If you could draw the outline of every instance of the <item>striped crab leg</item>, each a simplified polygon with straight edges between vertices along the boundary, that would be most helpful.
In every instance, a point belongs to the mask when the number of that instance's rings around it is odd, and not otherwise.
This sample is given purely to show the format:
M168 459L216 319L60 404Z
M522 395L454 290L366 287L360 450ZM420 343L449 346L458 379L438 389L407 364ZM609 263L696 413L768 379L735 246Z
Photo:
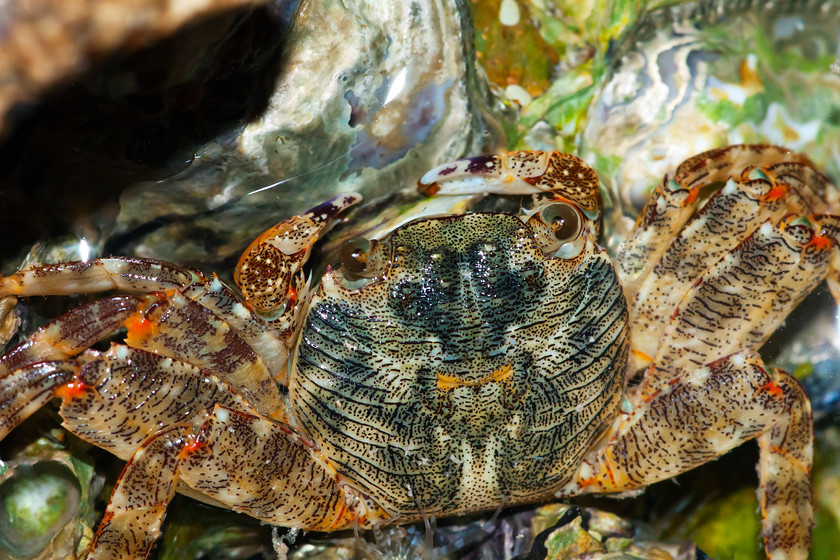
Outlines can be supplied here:
M277 526L293 527L317 531L332 531L353 527L368 528L389 518L389 514L345 485L333 469L318 460L308 443L286 427L253 414L217 405L188 424L179 424L162 430L144 442L127 463L115 488L88 555L88 560L144 559L159 534L165 511L179 481L221 505Z
M641 389L640 398L648 399L669 384L674 377L742 349L757 350L769 337L796 306L826 278L840 253L837 236L838 216L814 216L813 221L788 218L776 225L766 222L728 254L710 267L683 293L675 306L647 314L631 315L632 327L631 359L648 368ZM661 328L651 329L653 313L666 315ZM653 361L645 364L648 353L653 354ZM670 288L666 283L660 286L665 294Z
M767 371L757 355L741 352L688 372L647 402L639 403L633 410L619 418L611 437L587 456L575 477L557 496L575 495L583 493L611 493L633 491L692 469L755 437L759 444L759 501L762 519L762 534L767 557L773 560L803 560L808 557L813 521L812 494L810 480L813 452L813 431L810 403L800 384L792 377L781 370Z
M720 232L710 231L708 235L718 237L718 258L769 217L777 220L791 212L803 215L829 212L831 208L840 208L840 194L827 178L816 170L807 158L781 147L765 145L735 145L702 153L681 163L672 176L665 176L638 217L632 233L619 249L617 257L618 270L624 284L632 289L635 283L646 277L667 251L671 240L677 238L680 231L726 227L725 235L733 241L728 245L720 246ZM702 199L701 191L715 184L723 186L713 196L703 213L694 218L694 225L688 225ZM714 244L704 244L695 251L714 251ZM723 213L732 213L729 217L723 219ZM714 255L706 255L707 262Z
M31 360L59 355L48 346L61 347L65 338L82 337L88 346L123 326L129 329L128 344L174 357L182 357L185 350L195 351L200 365L215 370L225 363L219 358L201 362L201 339L185 340L182 335L185 325L201 323L207 325L205 340L211 331L221 337L236 336L238 343L225 343L226 348L238 348L247 354L256 353L261 377L269 374L280 375L279 382L285 383L287 361L292 349L297 316L306 295L305 280L301 268L309 256L312 244L331 227L342 211L362 200L358 195L348 194L323 203L304 214L284 221L265 232L245 251L235 276L243 291L245 302L216 277L208 278L200 271L153 259L117 257L54 264L26 269L0 279L0 296L64 295L115 290L136 295L153 293L142 306L133 308L136 313L116 310L116 300L58 321L37 336L37 351L31 340L27 354ZM80 344L76 354L85 348Z
M731 259L742 259L745 267L758 266L757 258L749 255L742 245L750 239L766 238L772 228L776 233L764 242L764 246L774 243L803 245L790 239L798 225L785 234L781 232L799 216L813 216L799 221L810 226L815 237L832 238L827 218L818 218L813 215L838 210L838 190L803 157L773 146L733 146L697 156L679 165L673 179L665 178L640 216L630 238L618 249L617 266L630 304L632 329L634 333L630 373L651 365L673 312L681 304L682 296L704 277L710 279L722 269L732 265ZM773 280L795 266L780 254L775 256L779 268L774 275L772 268L764 271L758 281L785 295L782 301L789 301L795 295ZM700 211L696 212L700 191L714 184L722 185L711 196ZM789 306L779 319L762 327L762 333L770 333L793 307ZM798 259L804 263L818 261L824 258L811 253ZM723 350L712 356L706 356L700 360L702 364L727 354ZM819 279L836 275L827 269L817 272ZM763 341L763 335L750 338ZM828 266L836 271L837 263Z
M83 439L128 461L98 530L88 558L109 559L144 559L157 536L168 504L180 480L189 488L185 492L277 525L315 530L336 530L353 526L368 527L389 519L391 515L351 489L320 455L312 443L288 425L266 418L218 377L193 365L121 345L114 345L105 354L88 350L73 360L54 360L25 365L0 378L0 440L29 415L52 399L62 399L59 411L65 428Z

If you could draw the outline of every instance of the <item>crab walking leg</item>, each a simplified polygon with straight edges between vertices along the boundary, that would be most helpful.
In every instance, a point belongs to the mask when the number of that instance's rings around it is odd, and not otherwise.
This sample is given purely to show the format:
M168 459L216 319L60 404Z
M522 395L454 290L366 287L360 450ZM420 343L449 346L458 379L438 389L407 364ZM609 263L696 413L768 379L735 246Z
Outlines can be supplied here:
M832 256L829 273L826 279L827 286L836 304L840 307L840 251L836 251ZM840 216L828 216L820 215L812 217L821 227L821 233L826 236L840 241Z
M15 274L0 278L0 297L7 296L67 295L115 290L131 293L146 293L206 283L207 279L200 271L153 259L122 257L109 257L54 264L21 270ZM314 208L306 214L289 219L268 230L251 244L240 262L254 267L257 271L281 276L294 274L308 257L311 245L334 221L340 212L362 200L359 195L349 194L337 197ZM260 290L260 281L250 276L248 287L256 304L265 303L266 297ZM261 254L266 256L274 250L267 247L272 247L284 254L281 261L285 266L273 267L265 260L259 265ZM281 301L285 296L285 292L279 296ZM276 290L268 289L273 295Z
M804 224L791 225L783 221L777 228L767 222L732 252L717 262L686 292L663 331L648 328L655 320L652 314L631 327L633 333L631 351L636 357L657 351L656 358L645 375L642 392L643 398L650 398L671 383L679 372L692 370L742 349L757 350L786 317L827 275L832 261L840 251L835 240L837 217L823 216L818 218L816 229Z
M675 309L685 291L715 263L732 252L737 252L736 247L752 234L767 220L777 224L786 214L811 215L809 207L793 192L786 196L781 195L785 188L771 181L763 171L758 170L757 178L738 181L730 179L725 186L716 192L703 207L670 242L666 251L652 269L629 285L627 290L631 311L632 331L641 333L636 339L650 342L649 348L636 348L631 372L651 362L653 351L667 323L663 309ZM663 247L669 240L662 240Z
M55 397L60 387L65 386L73 380L78 364L66 361L46 361L29 365L16 371L11 375L0 378L0 442L18 425Z
M240 260L235 276L248 305L242 305L236 295L216 277L209 279L200 271L153 259L119 257L103 258L33 267L5 277L0 276L0 297L11 295L23 296L62 295L118 290L133 294L145 294L151 292L179 293L205 307L230 324L264 360L269 370L281 375L280 382L285 382L285 367L294 342L295 319L306 297L305 279L300 269L309 257L312 244L333 225L342 211L361 201L361 196L352 193L336 197L314 208L304 215L293 217L268 230L250 245Z
M127 327L126 344L172 358L187 360L200 368L212 371L226 382L239 388L261 413L284 415L284 404L275 379L262 358L230 323L177 291L169 290L145 296L117 296L100 300L69 311L35 332L24 342L0 358L0 377L27 364L49 360L61 360L75 356L122 327Z
M389 517L385 512L349 490L332 468L318 460L311 446L289 428L256 415L217 406L212 411L198 416L192 426L183 425L166 428L145 442L126 465L92 544L88 560L144 559L158 533L168 504L179 480L220 504L275 525L324 531L343 529L356 525L368 527Z
M146 296L142 309L125 321L128 330L125 341L127 345L191 363L199 368L211 371L242 394L262 413L270 415L283 409L283 402L275 376L260 355L227 319L230 315L220 316L178 292Z
M679 379L667 390L648 401L634 397L634 412L621 419L612 438L586 458L575 479L557 495L584 493L609 493L633 490L672 477L713 459L747 440L758 437L760 446L759 489L765 550L771 559L806 558L810 544L813 513L809 477L812 462L813 440L811 411L808 399L798 382L780 369L768 374L757 355L740 353L710 364Z
M187 286L192 283L206 281L201 272L154 259L119 257L110 257L54 264L21 270L15 274L0 278L0 297L8 295L25 296L52 295L67 295L115 290L138 294Z
M182 290L183 295L226 322L246 341L248 346L261 357L269 372L285 372L287 362L292 350L291 342L287 332L275 329L274 325L261 319L240 302L240 298L226 285L219 280L214 273L213 280L203 285L191 285ZM287 385L285 377L279 380Z
M143 445L133 456L123 471L113 492L88 554L87 560L117 560L146 558L154 542L158 538L167 507L175 492L178 480L178 469L189 440L190 426L172 426L161 431Z
M144 298L133 296L117 296L109 298L105 298L76 308L42 327L16 347L0 357L0 379L17 369L32 363L53 360L62 360L78 355L98 341L113 333L140 310L144 302Z
M761 195L762 211L759 221L770 217L781 201L788 205L788 211L803 214L837 212L840 194L825 176L815 170L807 158L780 147L765 145L735 145L702 153L679 164L672 178L665 176L638 217L632 235L620 246L617 258L619 274L632 297L635 290L635 282L645 277L669 248L668 242L675 237L693 214L699 202L698 195L701 189L715 183L727 183L722 189L732 191L737 183L748 190L748 195ZM772 187L765 192L761 183L768 183ZM706 219L715 218L710 209ZM725 197L720 202L727 202Z
M253 411L253 407L219 378L192 365L121 345L114 345L106 352L101 354L89 350L74 360L49 361L26 365L0 379L0 440L27 417L53 398L63 399L59 411L65 428L82 439L127 460L144 441L163 427L186 421L202 411L218 404L244 411Z
M197 439L199 443L185 459L181 474L182 480L192 488L234 510L275 525L321 531L334 531L355 526L366 528L391 520L392 515L351 489L310 443L290 428L257 415L217 406L202 425Z
M599 181L594 171L582 160L574 155L557 152L516 151L501 154L481 156L463 159L439 166L426 173L418 182L419 189L427 195L436 194L445 195L486 193L517 194L563 193L563 197L577 204L590 219L597 220L600 215Z
M261 319L239 302L239 298L215 276L209 281L199 272L174 266L165 262L146 259L111 258L52 265L24 270L14 275L0 278L0 295L12 292L22 296L88 293L117 289L136 294L145 294L150 291L171 295L176 293L194 301L229 324L265 362L269 371L284 372L293 341L289 340L287 328L276 332L272 325ZM88 313L89 321L73 319L77 331L101 327L100 339L122 325L108 329L100 324L108 318L119 321L118 313L113 309L106 309L105 299L100 301L101 310ZM62 329L69 330L70 317L63 322ZM56 335L52 341L60 346L64 343ZM88 347L98 339L89 337ZM42 344L41 350L47 352Z

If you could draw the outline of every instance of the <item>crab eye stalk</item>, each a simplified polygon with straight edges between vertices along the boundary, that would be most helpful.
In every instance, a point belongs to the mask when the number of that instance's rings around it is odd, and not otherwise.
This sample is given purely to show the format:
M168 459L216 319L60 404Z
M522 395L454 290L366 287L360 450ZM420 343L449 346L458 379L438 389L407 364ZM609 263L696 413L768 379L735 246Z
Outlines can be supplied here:
M339 253L339 259L345 271L345 273L354 278L365 277L370 277L374 275L374 270L370 257L372 252L379 243L375 240L371 240L361 237L355 237L345 242L342 246Z
M543 222L552 232L557 241L561 243L572 241L577 238L582 229L582 221L579 213L572 205L563 202L559 202L550 205L540 211L540 216Z
M585 239L582 234L587 225L591 228L591 223L575 204L561 200L555 200L541 208L528 219L527 225L539 245L546 255L563 258L572 258L579 254L585 244Z

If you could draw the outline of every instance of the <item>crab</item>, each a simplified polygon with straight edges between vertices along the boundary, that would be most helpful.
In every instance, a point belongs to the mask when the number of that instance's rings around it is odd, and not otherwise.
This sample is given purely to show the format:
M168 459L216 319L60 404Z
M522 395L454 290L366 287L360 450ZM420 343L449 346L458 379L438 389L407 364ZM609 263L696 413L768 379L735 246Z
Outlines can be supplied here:
M65 429L127 461L90 547L88 558L145 558L156 539L168 504L176 491L275 525L317 531L374 527L596 493L631 493L712 460L749 439L758 438L761 516L768 558L806 558L810 544L812 435L810 404L798 381L783 371L767 371L756 351L805 295L827 277L837 294L839 193L805 158L774 146L733 146L697 155L662 180L613 262L597 241L601 216L598 178L592 169L572 154L521 151L461 160L432 169L418 183L426 194L490 193L534 195L535 208L520 215L484 212L421 217L373 240L350 239L341 251L341 265L308 284L303 268L314 244L361 197L342 195L268 229L245 250L233 275L240 292L197 270L145 258L112 257L29 268L0 279L0 296L33 296L115 291L120 292L74 309L47 324L0 358L0 440L38 408L57 398ZM123 330L125 340L99 352L91 347Z

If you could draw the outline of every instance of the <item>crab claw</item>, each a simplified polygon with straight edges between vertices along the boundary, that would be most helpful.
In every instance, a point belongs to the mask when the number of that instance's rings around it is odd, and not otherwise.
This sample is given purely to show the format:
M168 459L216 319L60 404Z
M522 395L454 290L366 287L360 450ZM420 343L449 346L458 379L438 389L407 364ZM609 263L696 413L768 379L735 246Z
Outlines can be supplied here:
M313 245L332 225L343 211L361 201L362 197L355 193L348 193L333 198L317 206L304 214L292 217L270 228L250 244L241 257L234 273L234 278L249 306L263 318L274 320L290 315L297 302L304 299L306 287L301 268L308 259Z
M445 195L488 193L514 195L548 193L574 202L590 219L597 220L600 214L599 183L595 172L584 162L575 156L558 152L516 151L493 155L481 156L459 160L436 167L425 174L418 182L418 188L426 195L438 194Z
M479 192L489 192L503 194L528 194L539 192L532 184L546 172L551 152L529 152L521 151L500 154L479 156L459 160L439 166L427 172L418 182L418 187L426 194L469 194Z

